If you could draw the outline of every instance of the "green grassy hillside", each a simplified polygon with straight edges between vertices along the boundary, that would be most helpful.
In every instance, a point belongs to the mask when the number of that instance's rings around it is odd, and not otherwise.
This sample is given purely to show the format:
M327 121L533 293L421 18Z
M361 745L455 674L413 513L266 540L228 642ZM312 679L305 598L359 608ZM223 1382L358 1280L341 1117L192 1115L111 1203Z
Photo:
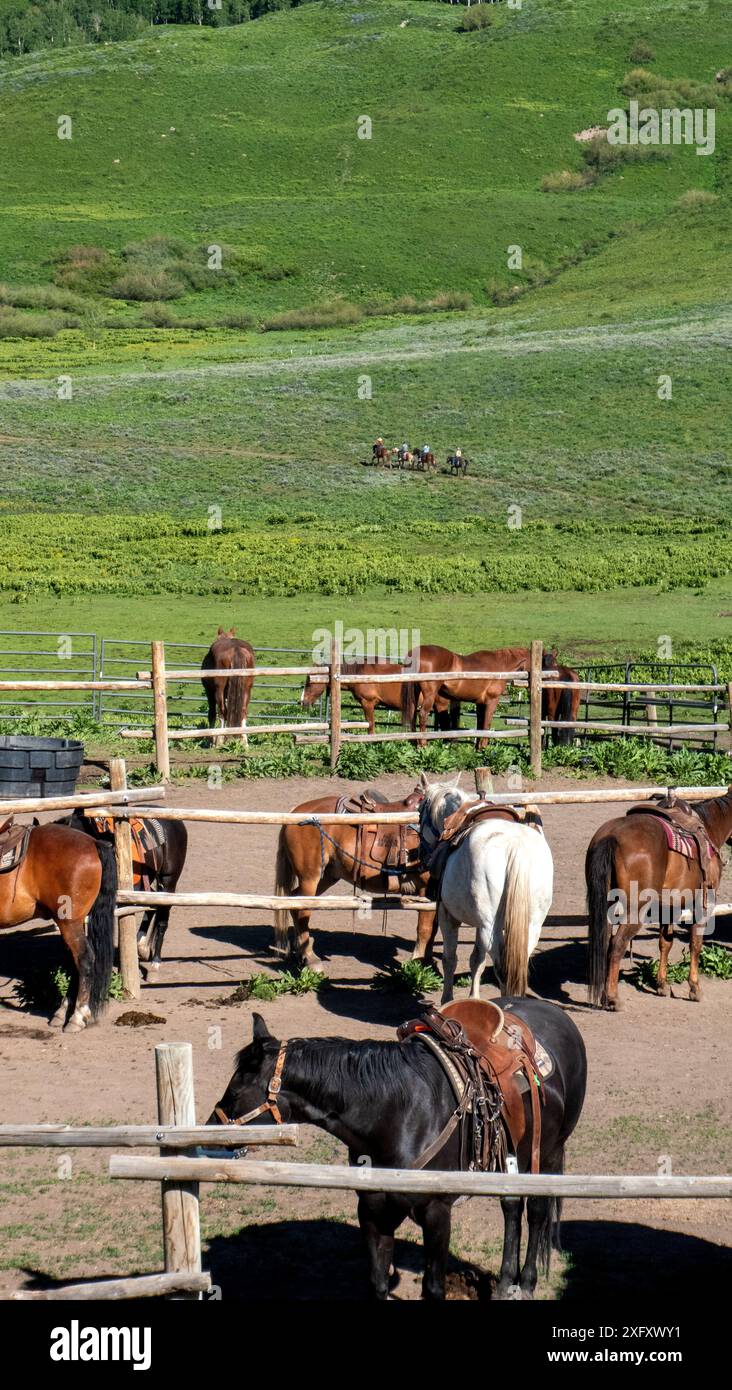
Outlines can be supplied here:
M462 10L427 0L325 0L232 29L162 28L135 42L40 53L0 63L0 134L7 164L0 242L0 489L9 523L0 536L0 591L14 601L2 617L7 627L47 624L49 607L83 594L88 628L129 597L139 582L160 595L211 595L212 605L290 595L281 628L294 641L301 611L306 642L321 595L347 595L352 621L388 608L393 595L454 593L447 612L433 610L445 639L454 620L467 647L484 594L505 593L526 597L534 636L546 611L554 636L563 636L552 591L638 589L643 608L617 597L617 622L644 646L668 628L666 589L713 587L702 636L712 640L730 562L729 302L732 99L714 74L730 65L730 4L626 0L620 11L601 0L525 0L521 11L494 5L492 27L475 35L456 32ZM587 169L574 135L628 100L628 72L640 66L656 75L660 92L716 104L716 151L708 158L678 147L657 158L618 163L575 192L543 192L546 174ZM377 432L393 442L431 443L440 457L459 443L474 461L467 481L377 472L360 466ZM325 305L333 322L353 318L352 326L261 332L275 315ZM118 297L130 274L182 281L164 305ZM77 244L98 248L107 269L97 279L60 258ZM593 606L573 602L569 636L591 640ZM442 295L446 305L473 300L464 312L413 312ZM224 246L223 275L205 269L204 249ZM206 531L211 506L222 508L223 533ZM56 138L61 115L72 117L73 140ZM524 268L508 269L508 247L519 245ZM72 398L58 399L58 377L71 377ZM373 121L370 141L356 136L363 115ZM242 314L252 316L248 330L223 325ZM507 525L517 506L524 524L518 533ZM709 198L678 204L694 188ZM396 600L402 622L413 600Z

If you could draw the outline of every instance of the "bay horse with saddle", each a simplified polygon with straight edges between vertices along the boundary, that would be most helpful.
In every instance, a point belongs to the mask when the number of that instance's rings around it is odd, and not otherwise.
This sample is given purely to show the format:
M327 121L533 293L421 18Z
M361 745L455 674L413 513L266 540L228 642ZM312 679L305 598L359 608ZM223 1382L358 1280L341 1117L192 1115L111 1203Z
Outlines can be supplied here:
M427 898L430 874L421 866L418 809L423 793L418 788L402 801L391 802L375 788L356 797L328 796L298 804L292 811L302 815L301 823L282 826L278 840L274 891L277 896L319 896L339 880L351 883L356 889L375 896L401 893ZM275 914L275 940L278 947L286 952L295 969L316 963L310 932L311 908L276 909ZM418 913L416 942L412 958L430 961L434 938L434 908ZM320 825L316 817L326 813L373 813L373 821L366 824L344 824ZM378 822L381 814L413 810L414 825L383 825Z
M246 725L250 696L254 678L246 675L226 675L227 671L239 671L253 668L256 664L254 650L248 642L236 637L233 627L226 631L219 627L217 636L202 661L201 670L208 672L215 672L220 674L202 676L202 683L208 704L208 728L213 729L218 723L221 728L239 731L242 740L246 745ZM222 735L213 739L214 745L221 744L226 736Z
M107 1001L112 971L117 878L114 850L109 846L65 824L15 825L11 816L0 828L0 929L14 928L37 918L55 923L70 954L72 965L69 993L50 1020L51 1026L62 1027L68 1032L79 1032L95 1020Z
M585 866L589 927L589 993L591 1002L610 1010L619 1010L618 985L620 967L628 946L643 926L659 927L659 961L657 994L668 995L668 960L676 924L690 915L689 999L700 1000L699 959L705 927L712 918L713 897L723 872L722 849L732 836L732 786L725 795L700 802L694 807L671 793L631 808L626 815L605 822L595 833L588 848Z
M132 849L133 886L136 891L174 893L186 860L188 837L185 822L135 816L129 819ZM146 965L148 974L159 969L165 935L169 924L170 906L145 909L138 931L138 956ZM77 808L65 824L113 847L115 823L113 818L95 814L89 816Z
M462 1001L439 1011L429 1009L400 1028L394 1041L360 1041L336 1037L281 1041L271 1035L261 1015L253 1014L253 1040L240 1051L232 1078L206 1123L243 1126L255 1122L315 1124L347 1145L351 1166L406 1170L475 1171L563 1172L566 1144L580 1118L586 1089L587 1064L583 1040L573 1020L558 1006L538 999L501 997L493 1001ZM358 1198L358 1219L367 1254L371 1294L386 1301L399 1275L391 1276L396 1231L408 1215L422 1228L425 1263L421 1294L428 1300L445 1299L452 1210L457 1195L362 1191ZM551 1197L503 1198L504 1234L502 1261L494 1299L533 1298L540 1265L548 1272L552 1244L559 1246L560 1203ZM522 1265L520 1256L522 1216L527 1206L528 1242Z

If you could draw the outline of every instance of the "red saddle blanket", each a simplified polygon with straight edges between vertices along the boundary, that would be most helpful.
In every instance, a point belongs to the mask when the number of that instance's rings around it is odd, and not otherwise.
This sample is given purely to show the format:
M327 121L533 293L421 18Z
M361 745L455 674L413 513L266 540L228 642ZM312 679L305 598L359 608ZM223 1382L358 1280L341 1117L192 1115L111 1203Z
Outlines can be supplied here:
M659 818L665 832L669 849L693 861L700 862L700 853L699 840L692 834L681 829L667 820ZM705 839L706 857L711 860L714 856L714 850L709 840Z
M131 832L133 865L133 885L135 890L150 891L154 889L156 876L162 866L162 843L158 841L150 824L140 817L130 817L129 823ZM115 823L113 817L93 817L98 833L113 836Z

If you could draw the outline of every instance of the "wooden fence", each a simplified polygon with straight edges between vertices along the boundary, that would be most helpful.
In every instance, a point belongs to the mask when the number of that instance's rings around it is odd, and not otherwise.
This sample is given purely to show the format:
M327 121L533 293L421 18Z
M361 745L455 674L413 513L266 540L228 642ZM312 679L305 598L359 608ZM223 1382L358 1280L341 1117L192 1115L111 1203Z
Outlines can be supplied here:
M228 907L269 911L294 908L309 908L320 912L388 910L419 912L433 910L436 905L429 899L402 893L373 895L361 890L324 896L280 895L229 891L164 892L135 890L133 884L129 819L131 815L167 820L226 825L264 825L278 828L284 825L302 824L303 813L155 805L151 788L124 792L126 781L124 760L116 759L111 762L111 780L117 791L102 812L115 822L118 874L117 913L119 920L120 968L123 984L129 997L139 998L141 989L134 914L156 907ZM653 786L647 787L592 790L579 787L570 791L496 792L486 789L495 804L534 806L636 802L663 793L667 788ZM341 824L370 824L407 825L415 822L415 811L379 812L378 808L372 812L345 813L323 812L306 819L323 827ZM675 791L690 802L724 794L728 787L677 787ZM95 807L84 812L89 816L100 813L99 802L106 794L95 793ZM485 779L478 770L475 783L485 788ZM727 911L730 904L717 904L715 913ZM125 805L124 797L134 797L134 806Z
M169 685L192 682L201 684L200 670L167 668L164 641L151 643L151 669L138 672L135 680L0 680L0 692L58 692L89 691L136 694L149 689L153 698L153 727L120 729L123 738L154 740L156 769L166 783L170 778L171 743L236 738L245 742L250 737L277 733L329 743L331 768L336 768L343 745L400 741L528 740L532 776L542 776L542 740L546 732L560 728L607 736L634 735L659 740L709 739L719 734L732 735L732 684L594 681L569 682L561 680L557 671L543 669L544 648L540 641L531 642L528 670L470 672L470 679L488 679L500 685L528 692L527 715L511 720L511 727L420 732L400 729L368 734L364 720L346 720L342 714L342 691L360 682L343 670L339 643L333 642L329 663L298 666L256 666L226 673L262 679L289 677L322 681L328 693L327 718L213 728L171 728L169 724ZM646 722L615 722L603 719L551 720L542 718L543 691L567 689L608 694L613 692L646 697ZM703 693L711 697L723 696L726 718L694 723L660 723L654 697L689 695ZM404 670L398 673L379 675L379 682L405 684L446 679L455 673Z
M89 1282L45 1290L23 1290L10 1296L19 1300L122 1299L159 1296L200 1299L211 1290L210 1276L202 1270L199 1184L209 1182L376 1192L397 1192L419 1196L443 1194L482 1197L533 1196L584 1199L715 1199L732 1197L732 1177L707 1175L617 1175L549 1174L383 1169L364 1164L357 1167L194 1156L192 1145L226 1148L256 1147L261 1144L297 1145L300 1126L196 1127L191 1044L184 1043L158 1044L155 1054L159 1122L157 1126L66 1127L62 1126L0 1126L0 1146L19 1145L77 1147L155 1146L161 1151L157 1158L113 1154L108 1162L110 1179L153 1181L160 1184L164 1261L163 1273Z

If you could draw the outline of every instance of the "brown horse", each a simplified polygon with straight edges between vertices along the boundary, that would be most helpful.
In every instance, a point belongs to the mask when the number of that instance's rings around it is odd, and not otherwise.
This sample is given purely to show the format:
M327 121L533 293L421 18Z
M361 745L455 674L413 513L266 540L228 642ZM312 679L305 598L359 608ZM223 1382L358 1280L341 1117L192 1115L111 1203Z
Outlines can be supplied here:
M344 663L341 668L342 675L346 677L354 676L355 680L345 679L341 680L341 689L350 689L360 706L368 723L368 732L372 735L375 731L374 713L378 705L397 711L401 711L402 683L395 681L379 681L378 676L401 674L402 667L392 663L376 661ZM311 707L328 687L325 678L307 676L300 703L306 708ZM436 727L440 728L451 727L448 716L451 710L450 701L438 696L434 703Z
M438 645L422 645L407 657L407 668L413 671L449 673L446 678L434 681L427 676L418 682L405 682L402 689L402 726L414 730L419 712L420 732L425 733L429 715L438 696L455 701L470 701L476 704L476 727L479 732L490 727L499 700L506 688L506 683L483 676L471 679L469 671L529 671L531 649L524 647L485 650L463 655ZM479 737L476 746L480 749L486 746L486 740Z
M587 888L589 928L589 993L591 1002L611 1010L619 1010L618 981L620 966L629 943L643 926L653 922L659 926L659 964L657 994L668 995L667 966L679 906L693 900L690 946L689 998L696 1002L702 997L697 966L704 932L693 923L703 921L704 911L696 909L703 882L699 862L671 849L662 818L653 814L639 812L605 822L594 835L586 854L585 873ZM695 805L712 846L719 851L732 835L732 786L725 795ZM723 870L718 853L708 861L706 880L711 891L716 890ZM620 907L615 932L612 936L610 911L614 903Z
M338 824L322 827L305 822L316 813L336 813L342 798L330 796L299 804L293 810L303 815L303 825L284 825L279 833L274 893L279 896L300 895L319 896L339 880L354 884L371 894L379 895L389 891L389 875L363 848L363 838L358 833L360 827L348 824ZM292 925L288 921L287 909L275 911L275 938L278 946L287 949L296 967L313 964L317 959L313 953L310 931L311 908L292 908ZM435 929L434 910L418 912L416 942L412 959L431 960ZM400 880L401 890L423 898L427 895L429 873L415 865L414 871ZM422 800L422 791L417 789L402 802L389 803L376 791L369 794L388 812L416 809ZM378 826L378 809L371 824Z
M570 725L577 720L582 691L579 687L575 690L543 688L542 693L542 720L559 721L567 721ZM579 674L573 669L558 664L557 651L544 652L542 665L544 670L558 670L560 680L579 682ZM564 729L553 728L544 731L544 743L547 748L552 744L559 745L572 743L578 731L570 726Z
M228 677L224 674L216 677L202 677L202 684L208 700L208 728L214 728L218 719L223 728L245 728L253 677L239 676ZM226 631L219 627L217 636L203 660L201 669L223 671L255 667L255 655L252 646L244 640L236 637L233 628ZM224 741L223 736L214 739L213 743L217 745ZM241 738L246 744L246 736L244 731Z
M78 1032L95 1019L107 1000L113 961L113 942L117 879L114 852L111 847L65 825L50 824L31 828L25 856L17 866L0 874L0 928L12 928L37 918L54 921L71 955L76 970L68 996L50 1020L51 1026L64 1026L65 1031Z
M375 444L372 449L372 460L376 465L391 466L393 451L383 444Z

